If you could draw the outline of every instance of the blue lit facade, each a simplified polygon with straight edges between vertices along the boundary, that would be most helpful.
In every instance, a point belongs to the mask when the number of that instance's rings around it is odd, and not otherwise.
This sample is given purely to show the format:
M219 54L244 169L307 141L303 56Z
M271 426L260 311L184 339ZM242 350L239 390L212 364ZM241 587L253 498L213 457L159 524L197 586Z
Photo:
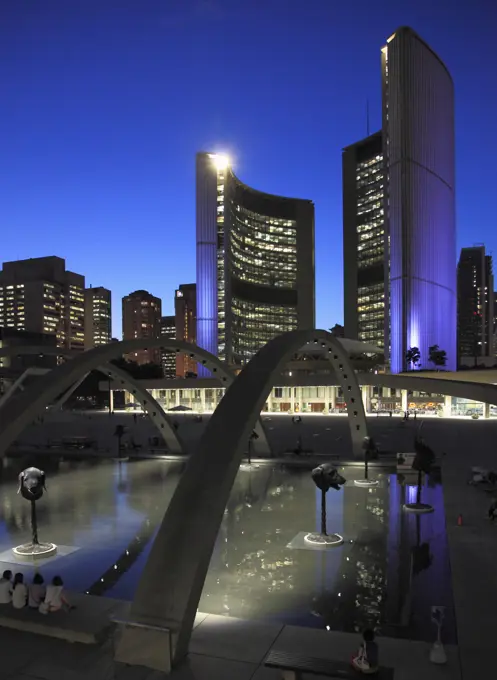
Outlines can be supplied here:
M447 352L447 368L455 371L457 362L456 341L457 310L456 305L455 155L454 132L454 90L451 76L436 54L410 28L400 28L388 41L382 52L383 98L383 135L387 189L385 197L386 234L390 265L390 367L392 372L399 372L406 369L405 353L411 346L420 348L422 368L430 368L428 347L435 344Z
M197 344L217 356L217 281L216 277L217 265L218 226L217 221L217 196L218 172L209 154L198 154L196 160L196 269L197 291ZM210 374L199 367L200 375Z
M197 343L234 367L243 367L268 340L290 330L313 328L315 324L314 309L314 207L311 201L275 196L254 190L238 180L225 157L216 154L198 153L197 159ZM199 367L199 376L206 375L206 371Z

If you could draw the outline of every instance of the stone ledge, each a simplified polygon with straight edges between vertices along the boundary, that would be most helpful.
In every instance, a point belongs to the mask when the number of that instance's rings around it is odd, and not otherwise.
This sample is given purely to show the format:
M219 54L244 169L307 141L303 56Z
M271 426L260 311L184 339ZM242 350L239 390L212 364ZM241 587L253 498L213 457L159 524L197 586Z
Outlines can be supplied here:
M127 604L110 598L90 596L72 593L67 597L76 608L69 612L56 612L44 615L35 610L27 608L20 610L15 609L10 605L0 605L0 627L12 629L84 644L98 644L105 638L113 626L111 619L120 615Z

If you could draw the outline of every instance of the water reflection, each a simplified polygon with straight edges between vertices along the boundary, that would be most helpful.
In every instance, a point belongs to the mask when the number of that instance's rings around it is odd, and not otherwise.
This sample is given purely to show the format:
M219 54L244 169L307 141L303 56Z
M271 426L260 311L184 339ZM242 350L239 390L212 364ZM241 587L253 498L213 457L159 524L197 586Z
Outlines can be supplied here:
M264 467L238 473L220 528L199 608L210 613L283 622L352 632L371 625L390 635L431 640L430 605L446 605L445 641L455 641L450 575L441 485L432 483L423 490L423 499L435 506L435 513L418 517L403 513L401 509L410 492L409 487L398 485L396 475L379 475L380 486L368 489L353 486L353 479L361 472L345 471L348 482L341 491L327 494L328 530L343 533L345 545L325 552L288 548L289 542L301 531L320 530L320 492L315 488L308 470ZM131 600L158 527L184 467L162 461L71 463L51 460L36 463L47 471L48 493L39 503L40 536L59 544L79 547L78 551L43 567L45 578L61 571L70 589ZM0 504L0 548L4 551L21 542L29 532L29 504L16 495L16 477L24 462L5 459L0 471L2 494Z

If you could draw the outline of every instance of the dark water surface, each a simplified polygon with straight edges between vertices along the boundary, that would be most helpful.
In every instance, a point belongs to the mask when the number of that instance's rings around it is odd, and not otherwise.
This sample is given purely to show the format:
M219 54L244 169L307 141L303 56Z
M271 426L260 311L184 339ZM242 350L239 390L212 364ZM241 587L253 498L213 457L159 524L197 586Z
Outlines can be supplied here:
M447 606L444 641L456 642L449 559L441 484L425 485L422 498L436 507L434 513L417 517L402 512L402 504L413 496L414 486L400 486L394 474L379 473L379 487L365 490L353 485L353 479L362 476L358 469L346 468L342 472L349 481L342 490L327 493L327 531L343 534L345 545L325 552L288 548L288 543L299 533L320 528L320 497L307 470L262 466L256 470L239 472L223 519L199 607L203 612L353 632L371 624L387 635L433 641L435 630L429 619L431 605ZM153 460L119 463L110 461L58 462L52 458L37 463L47 471L48 492L38 504L39 539L78 549L41 567L46 580L59 572L70 590L131 600L156 531L183 469L181 464ZM8 565L9 549L29 539L30 504L17 495L17 473L23 468L19 460L5 459L0 470L0 552L5 551L0 569L22 570L30 578L34 568Z

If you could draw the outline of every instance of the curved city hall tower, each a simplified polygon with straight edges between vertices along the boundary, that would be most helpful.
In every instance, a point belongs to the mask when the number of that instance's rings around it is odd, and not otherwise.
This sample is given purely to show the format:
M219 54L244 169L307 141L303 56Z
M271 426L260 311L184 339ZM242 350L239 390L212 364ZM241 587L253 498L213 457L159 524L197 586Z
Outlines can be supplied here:
M411 347L420 347L422 368L429 368L428 347L435 344L447 352L447 368L456 370L456 268L454 130L454 92L452 79L446 67L429 46L410 28L402 27L390 37L382 51L383 103L383 136L387 185L385 213L390 255L390 360L392 373L406 369L405 353Z
M232 365L241 367L247 363L261 347L277 335L291 330L315 328L314 277L314 206L311 201L281 197L260 192L245 185L234 174L226 156L209 153L198 153L196 160L197 315L197 344ZM200 375L206 374L199 366Z

